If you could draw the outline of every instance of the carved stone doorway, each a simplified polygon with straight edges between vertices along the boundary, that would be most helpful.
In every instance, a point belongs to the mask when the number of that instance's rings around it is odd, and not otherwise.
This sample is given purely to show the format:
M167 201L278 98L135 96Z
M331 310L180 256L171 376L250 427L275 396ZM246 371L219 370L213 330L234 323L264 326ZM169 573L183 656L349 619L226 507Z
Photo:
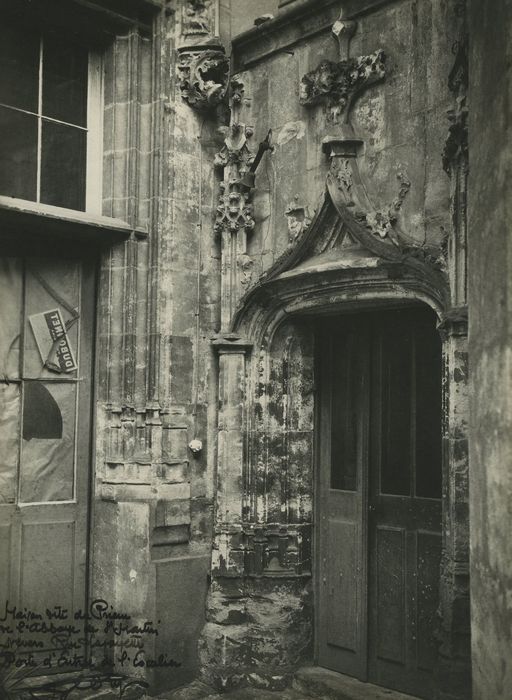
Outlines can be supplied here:
M424 698L433 698L437 651L435 642L436 614L439 603L440 569L442 543L441 504L441 380L442 354L435 314L428 308L420 306L406 309L360 313L334 317L319 323L317 338L317 366L319 378L316 523L316 644L318 665Z

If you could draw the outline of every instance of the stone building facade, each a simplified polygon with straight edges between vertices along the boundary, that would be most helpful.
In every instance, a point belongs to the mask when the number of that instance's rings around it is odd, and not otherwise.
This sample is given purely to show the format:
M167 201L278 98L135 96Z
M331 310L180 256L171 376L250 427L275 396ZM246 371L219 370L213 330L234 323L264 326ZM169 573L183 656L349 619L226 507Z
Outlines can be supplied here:
M13 28L28 21L41 35L42 56L54 32L87 49L89 114L84 203L75 207L9 190L0 192L0 213L8 261L4 288L19 290L11 299L30 320L56 304L80 359L76 366L75 429L68 435L74 456L69 476L73 497L51 492L23 496L23 484L38 481L19 456L5 472L19 487L3 502L3 556L13 562L1 580L5 597L21 606L53 605L72 579L64 602L71 610L101 599L139 624L158 620L158 633L145 646L147 658L173 660L138 669L154 693L201 677L218 687L283 688L300 665L315 663L427 698L468 699L471 681L470 608L467 202L468 174L468 32L476 65L495 26L488 0L475 7L444 0L100 0L44 3L2 2ZM476 698L507 698L508 671L502 671L500 688L490 691L486 622L494 619L485 584L493 538L474 490L474 589ZM9 369L13 350L28 358L30 349L14 326L3 352L7 407L29 398L34 384L57 382L50 354L37 374ZM474 229L473 266L475 377L481 375L489 307L481 293L485 244ZM490 434L477 416L501 381L496 375L475 392L474 459L479 464ZM24 431L30 417L25 407L4 432L22 424L23 449L46 449ZM393 444L406 445L405 472L391 460ZM500 626L491 653L498 659L507 633ZM333 485L335 457L346 485ZM477 84L474 120L484 120ZM473 178L473 202L481 202L480 179ZM488 226L474 204L474 227ZM388 455L390 487L385 489L384 452ZM50 458L38 479L53 473ZM340 406L334 386L350 399ZM54 564L53 545L63 553ZM484 467L475 470L478 489ZM49 392L59 404L59 388Z

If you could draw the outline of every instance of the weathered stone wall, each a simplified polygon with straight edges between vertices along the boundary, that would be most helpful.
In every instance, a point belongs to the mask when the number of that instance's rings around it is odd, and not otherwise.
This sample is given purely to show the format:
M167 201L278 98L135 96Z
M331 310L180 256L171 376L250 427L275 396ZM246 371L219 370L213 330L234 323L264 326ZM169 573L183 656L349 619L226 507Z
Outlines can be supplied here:
M510 186L512 143L512 122L510 104L512 77L509 40L512 29L512 11L509 3L496 3L489 0L472 0L469 4L470 53L469 132L470 155L468 244L469 248L469 341L472 382L470 447L472 636L474 700L504 699L512 696L512 660L510 591L512 586L511 506L512 500L512 361L512 298L510 285L512 240L510 232L512 197Z
M390 247L391 220L417 252L440 248L446 237L451 241L441 267L453 286L445 305L430 300L445 322L446 397L445 426L443 653L449 668L467 645L467 538L464 389L465 385L464 264L453 263L462 248L454 243L454 231L465 237L456 198L463 191L460 163L443 169L441 153L448 126L446 112L456 99L447 82L454 59L451 49L461 30L450 3L442 1L345 2L346 17L358 23L353 38L337 43L330 30L339 15L340 2L280 4L290 13L233 41L234 80L231 85L231 129L217 130L230 119L222 100L227 87L227 62L220 47L211 45L199 53L193 49L218 32L229 40L232 2L203 2L184 0L158 12L152 38L135 30L119 37L106 54L105 212L128 220L135 230L130 240L103 257L100 288L99 371L92 593L137 616L162 620L154 653L170 653L182 666L154 674L154 688L181 684L199 672L220 686L250 683L260 686L284 684L296 665L312 658L313 620L311 543L313 515L313 335L310 323L277 311L272 298L232 334L237 305L285 250L293 252L325 190L326 173L341 161L322 149L323 138L354 134L365 142L356 159L371 208L375 239ZM354 99L350 128L340 104L301 104L300 80L324 59L335 61L384 51L385 74ZM360 276L362 286L371 276L383 299L429 297L424 287L390 282L369 253L358 249L346 265L348 296L371 303L371 284L360 290L349 269L364 260L370 268ZM246 174L253 154L271 127L275 151L263 154L252 194L232 180ZM337 224L322 245L334 246L341 232ZM446 698L461 696L456 684L448 680ZM193 453L187 446L192 439L202 440L202 449ZM332 294L333 305L345 301L343 290ZM219 202L219 178L223 178L223 199ZM309 7L308 22L297 12ZM336 177L351 186L341 169Z
M378 208L386 209L399 197L403 182L409 182L398 214L399 226L417 242L439 243L449 228L449 187L440 156L447 129L446 112L452 105L453 99L448 88L448 78L453 62L452 47L457 35L453 10L443 1L421 2L405 0L398 3L382 3L373 11L358 16L357 3L346 3L345 17L357 20L357 28L350 44L350 56L368 55L380 49L384 50L386 77L357 97L351 117L355 135L365 141L365 149L360 159L361 170L370 198ZM255 261L255 277L270 265L288 244L286 209L293 200L314 210L323 191L328 162L322 151L322 138L341 134L345 114L335 118L325 105L302 106L299 97L300 83L303 76L324 60L339 61L337 43L330 28L338 16L341 3L323 3L317 10L315 20L283 26L272 33L266 24L253 32L253 37L234 41L235 66L245 87L246 108L242 121L255 127L254 143L258 143L272 127L275 151L260 168L255 203L256 227L248 248Z
M103 255L99 291L99 331L95 495L92 518L92 573L91 596L104 598L116 609L131 614L134 621L159 620L159 637L144 644L148 657L157 658L160 653L177 662L178 666L141 671L156 689L180 685L198 673L197 639L204 622L207 581L210 560L214 447L209 442L215 420L215 372L209 338L218 325L218 255L211 231L215 192L213 175L214 125L189 109L176 86L176 45L196 36L200 39L215 25L214 15L194 23L183 2L173 11L156 11L152 35L135 29L119 35L105 51L104 213L129 221L134 230L131 239ZM202 449L194 453L187 445L194 439L202 440Z
M254 193L247 195L248 207L227 227L223 218L216 227L222 232L222 334L214 341L219 355L219 399L217 491L211 586L202 643L203 674L221 686L250 683L262 686L283 684L294 665L312 656L311 564L307 547L312 519L313 418L312 335L297 319L282 322L286 314L366 300L426 299L438 312L444 343L445 381L444 385L443 530L438 678L441 698L462 698L468 688L468 568L465 229L465 181L467 174L462 103L464 87L453 76L456 50L463 40L463 15L445 2L398 3L346 2L344 20L352 26L336 41L330 30L340 11L339 3L297 3L293 11L233 40L237 103L226 147L233 152L233 161L248 169L247 143L254 152L271 127L274 149L259 165ZM319 208L329 170L349 207L364 200L366 207L366 248L344 241L343 226L331 220L325 201L313 227L319 241L306 239L314 208ZM336 61L354 58L366 89L348 96L313 100L307 90L322 92ZM420 258L409 281L387 282L381 256L393 255L395 229ZM302 613L289 617L287 632L268 645L271 617L256 611L273 609L281 620L283 607ZM348 246L342 268L321 276L321 265L308 268L303 258L326 253L323 262L334 261L342 245ZM279 273L303 261L302 275L279 280ZM235 166L223 165L226 183L238 174ZM309 74L312 87L300 87L304 75ZM239 202L244 189L234 187L234 201ZM452 129L448 133L447 109L452 109ZM242 260L244 275L232 273ZM349 147L351 136L365 143ZM234 256L234 240L243 257ZM322 60L332 61L313 73ZM272 587L279 595L267 597Z
M311 542L313 437L313 336L308 324L285 322L264 340L256 354L242 399L251 406L243 437L246 447L239 491L232 490L219 497L212 567L213 581L208 603L207 623L202 636L203 673L208 680L223 687L251 684L260 687L281 687L287 683L293 670L312 655ZM224 473L221 479L231 481L231 475ZM240 433L240 424L233 429Z

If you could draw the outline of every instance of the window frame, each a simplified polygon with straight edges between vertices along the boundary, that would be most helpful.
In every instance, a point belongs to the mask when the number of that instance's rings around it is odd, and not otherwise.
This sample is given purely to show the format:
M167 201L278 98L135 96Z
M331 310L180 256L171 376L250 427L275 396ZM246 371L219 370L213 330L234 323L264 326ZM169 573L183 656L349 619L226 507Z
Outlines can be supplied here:
M44 26L39 26L40 54L38 74L38 98L37 113L22 109L6 103L1 103L3 108L31 115L37 118L37 131L36 182L36 199L17 198L0 191L0 198L20 202L25 202L32 211L40 208L42 213L46 212L48 207L60 209L64 211L89 214L101 217L102 211L103 164L103 113L104 109L103 80L104 70L102 53L91 42L84 43L88 58L87 63L87 84L86 107L87 122L85 127L44 115L42 111L41 95L42 85L42 53L45 35L47 30ZM41 201L42 124L44 120L73 127L85 131L86 146L84 163L85 175L84 209L70 209L63 206L47 204ZM56 34L62 34L58 30Z

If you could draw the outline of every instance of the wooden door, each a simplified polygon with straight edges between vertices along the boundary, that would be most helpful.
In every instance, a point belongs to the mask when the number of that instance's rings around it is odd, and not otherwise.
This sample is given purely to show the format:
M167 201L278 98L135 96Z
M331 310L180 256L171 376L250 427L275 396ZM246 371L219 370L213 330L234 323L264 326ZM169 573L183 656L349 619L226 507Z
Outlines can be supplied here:
M369 378L367 369L369 364L368 327L361 319L347 317L342 322L336 321L323 328L319 336L318 366L320 385L320 413L318 425L319 475L317 501L318 550L317 565L317 646L320 665L361 678L366 676L366 604L364 592L366 585L366 519L364 515L367 500L366 471L368 439Z
M0 352L0 617L10 621L13 609L30 611L46 620L57 605L68 610L69 616L86 605L87 525L90 470L90 447L94 288L93 264L73 259L2 257L0 261L1 323ZM36 646L38 656L53 652L55 661L60 652L59 641L47 634L41 637L45 647ZM22 658L24 651L21 647L15 654Z
M433 673L436 656L435 635L439 588L441 541L441 345L432 314L426 310L390 313L374 318L372 337L369 526L369 679L379 684L428 698L433 694Z
M318 664L377 683L427 698L432 696L435 657L436 610L438 605L441 538L441 350L433 313L425 308L402 311L389 311L336 319L333 330L322 330L319 355L320 393L317 568L318 616L317 634Z

